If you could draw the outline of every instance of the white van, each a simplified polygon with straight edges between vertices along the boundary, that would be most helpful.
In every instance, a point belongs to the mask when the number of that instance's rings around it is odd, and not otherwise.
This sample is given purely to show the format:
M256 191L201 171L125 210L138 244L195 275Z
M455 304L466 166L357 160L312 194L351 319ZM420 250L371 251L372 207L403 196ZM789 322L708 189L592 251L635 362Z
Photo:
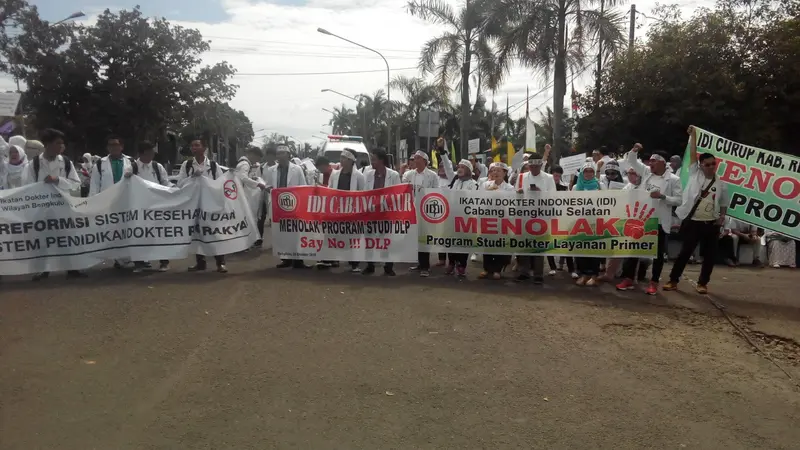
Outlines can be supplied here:
M362 168L370 165L370 155L366 147L363 143L363 138L359 136L333 135L328 135L328 140L322 145L321 154L327 158L332 163L339 163L342 151L346 148L352 150L356 157L356 167Z

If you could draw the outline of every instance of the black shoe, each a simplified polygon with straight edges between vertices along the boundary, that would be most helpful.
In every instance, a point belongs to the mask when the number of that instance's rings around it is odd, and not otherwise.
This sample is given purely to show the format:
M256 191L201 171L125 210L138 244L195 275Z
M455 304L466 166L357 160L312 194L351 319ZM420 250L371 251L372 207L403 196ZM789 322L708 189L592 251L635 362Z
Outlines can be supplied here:
M275 266L278 268L280 268L279 269L292 267L292 262L290 261L283 261Z
M292 269L309 269L312 267L302 263L296 263L298 264L293 264L291 265Z
M420 266L414 266L410 268L409 267L409 271L413 272L417 272L421 270Z
M331 267L336 268L340 267L340 263L337 261L333 261L335 262L331 262Z
M384 267L384 275L393 277L397 275L396 274L392 268L388 268Z
M316 263L315 267L320 270L328 269L332 267L332 263L326 261L323 261Z
M194 272L205 271L207 268L207 266L203 264L197 264L197 265L189 267L188 270L190 272Z
M71 270L73 271L67 271L66 276L69 279L73 279L88 278L87 274L83 272L75 270Z
M119 270L123 268L122 266L119 262L115 261L114 262L114 266L113 264L114 269L115 269Z
M217 266L217 272L220 273L228 273L228 270L225 264L221 264Z
M371 275L375 273L375 266L373 265L368 265L366 268L361 271L362 275Z
M254 243L253 248L258 248L262 247L263 243L263 240L261 239L259 239Z
M542 285L544 281L542 277L536 276L538 277L534 277L533 282L533 284L538 285Z
M520 282L526 281L531 278L530 277L530 276L526 274L519 274L515 279L515 281Z
M165 263L160 263L158 271L161 272L165 272L169 270L169 263L167 262Z
M42 272L37 274L32 277L32 281L36 282L39 281L49 278L49 272Z

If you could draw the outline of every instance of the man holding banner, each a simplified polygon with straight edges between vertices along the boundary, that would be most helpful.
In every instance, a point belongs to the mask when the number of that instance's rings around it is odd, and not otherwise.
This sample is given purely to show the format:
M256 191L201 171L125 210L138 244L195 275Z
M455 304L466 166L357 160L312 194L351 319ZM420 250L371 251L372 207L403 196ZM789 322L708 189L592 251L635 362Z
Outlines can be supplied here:
M694 126L689 126L688 133L690 137L689 166L689 181L683 191L682 204L675 210L681 222L680 233L683 239L682 248L670 274L670 280L664 287L665 291L676 290L684 269L698 244L705 243L701 245L703 261L696 289L698 293L705 294L709 291L707 287L716 259L717 241L719 237L720 228L724 225L726 213L730 202L726 184L716 177L717 159L710 153L697 154L697 134Z
M681 204L682 194L680 179L667 171L667 161L664 152L657 151L651 154L649 168L638 159L639 152L643 147L638 142L627 155L626 161L636 174L641 174L641 183L633 190L646 190L654 203L653 212L659 221L657 248L657 254L652 266L652 274L650 282L645 292L649 295L656 295L664 262L664 256L667 246L667 236L671 228L672 214L672 208ZM634 279L639 262L639 258L628 258L623 264L623 281L615 286L619 290L630 290L635 289Z
M275 187L280 188L306 185L306 180L305 175L301 167L290 162L291 155L288 146L282 144L277 146L276 153L277 159L277 164L269 167L265 172L264 179L266 183L270 188ZM276 266L279 268L286 268L291 267L297 269L301 269L310 268L301 260L294 260L284 259Z
M382 147L371 151L371 160L372 170L365 171L365 190L379 189L398 185L402 182L399 173L389 168L389 160L387 152ZM387 261L383 267L385 276L395 276L396 274L393 269L393 263ZM375 262L368 262L366 267L362 272L363 275L372 275L375 271Z
M199 137L191 140L190 147L193 158L182 163L178 176L178 184L179 186L191 177L206 177L215 180L222 172L218 165L215 161L209 159L207 155L206 145L204 139ZM207 267L205 255L196 254L196 264L188 269L190 272L205 271ZM214 255L218 273L227 273L224 255Z
M62 155L64 148L64 135L61 131L53 129L45 129L40 136L41 140L45 147L43 152L30 162L22 178L24 184L33 184L41 181L54 185L57 189L64 191L64 195L69 195L69 191L76 189L80 186L80 180L73 163L67 157ZM88 276L79 270L67 270L67 278L82 278ZM33 281L38 281L49 277L49 272L41 272L33 277Z
M346 148L342 150L340 157L340 168L332 171L327 187L333 189L348 191L363 191L365 186L365 175L355 167L356 161L356 157L352 150ZM360 272L358 261L350 261L351 272L356 273Z

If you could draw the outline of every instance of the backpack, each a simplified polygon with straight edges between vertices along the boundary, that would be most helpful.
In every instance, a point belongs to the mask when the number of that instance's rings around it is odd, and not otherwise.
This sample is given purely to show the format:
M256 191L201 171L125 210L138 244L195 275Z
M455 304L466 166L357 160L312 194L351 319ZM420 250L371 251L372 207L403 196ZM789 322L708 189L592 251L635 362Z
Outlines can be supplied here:
M32 165L33 163L34 177L37 182L39 181L40 160L40 156L38 156L33 159ZM72 169L72 164L71 160L67 157L62 155L64 161L65 177L68 177L70 172Z
M134 158L127 157L131 165L132 170L132 174L137 175L138 175L138 166L134 160L132 159ZM101 183L102 183L102 159L98 159L96 163L97 172Z
M216 180L217 176L217 163L211 159L210 163L210 167L212 175L212 179ZM193 171L193 164L190 162L193 160L188 160L187 162L186 160L185 170L187 177L191 176L191 175Z

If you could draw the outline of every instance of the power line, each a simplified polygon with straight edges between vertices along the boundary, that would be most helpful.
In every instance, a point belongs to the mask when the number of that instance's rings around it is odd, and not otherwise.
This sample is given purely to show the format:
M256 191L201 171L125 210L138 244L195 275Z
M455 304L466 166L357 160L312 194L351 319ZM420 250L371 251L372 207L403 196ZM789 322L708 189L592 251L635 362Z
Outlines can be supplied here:
M317 53L299 52L272 50L260 51L254 50L232 49L212 49L208 51L212 53L231 54L240 54L263 55L275 56L298 57L328 58L347 59L367 59L371 57L366 55L362 55L338 53ZM399 56L387 56L387 59L402 60L417 60L417 57Z
M555 80L545 87L541 89L532 95L527 97L520 101L513 104L510 108L508 112L509 114L514 111L518 110L526 101L534 98L544 92L553 87ZM594 61L585 66L567 82L570 83L587 70L594 65ZM554 97L552 96L547 100L546 100L541 104L533 109L537 109L546 103Z
M204 38L215 39L233 40L240 41L251 42L266 43L288 45L318 47L335 48L352 49L352 46L336 45L320 44L306 43L294 42L280 41L264 40L244 38L213 36L204 36ZM419 50L384 49L376 48L376 50L390 52L419 53Z
M293 76L316 75L328 75L351 74L385 72L384 68L379 70L344 71L340 72L299 72L291 73L287 72L281 73L237 73L233 76ZM395 68L391 71L417 70L417 67L407 67L405 68Z

